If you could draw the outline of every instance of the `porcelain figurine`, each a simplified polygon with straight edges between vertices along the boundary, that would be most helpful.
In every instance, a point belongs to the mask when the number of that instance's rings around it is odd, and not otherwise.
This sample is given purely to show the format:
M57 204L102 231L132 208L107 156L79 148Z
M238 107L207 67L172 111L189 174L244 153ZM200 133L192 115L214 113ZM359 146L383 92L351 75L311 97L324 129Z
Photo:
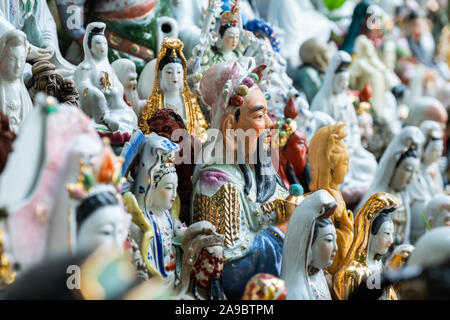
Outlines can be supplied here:
M87 35L84 39L84 47L85 57L83 61L77 68L74 75L74 79L77 89L81 94L80 102L82 110L88 115L93 118L95 127L101 136L110 138L112 146L120 146L129 140L132 133L137 127L137 117L132 108L125 103L124 98L124 89L107 58L107 41L104 33L106 26L104 23L94 22L88 25L86 31Z
M399 245L403 243L410 243L411 219L411 204L414 200L414 194L408 190L408 186L412 184L419 173L420 165L420 152L425 138L419 128L415 127L404 127L400 133L392 140L380 160L375 179L365 196L361 201L359 205L359 209L369 196L377 192L387 192L393 194L399 201L399 206L392 215L395 228L394 237L394 244Z
M131 60L122 58L114 61L111 65L115 72L119 80L122 84L124 88L124 97L127 104L132 106L138 118L141 116L142 111L146 104L146 99L140 99L137 90L137 79L136 66Z
M364 205L358 212L355 218L354 225L354 236L351 246L343 263L333 279L333 286L334 296L340 300L345 300L364 279L379 274L383 271L383 264L381 260L382 256L386 254L393 243L394 239L394 225L389 214L396 209L399 204L395 196L388 193L380 192L371 195ZM393 289L389 287L384 294L384 299L391 300L396 300L397 298Z
M323 82L323 76L331 59L329 46L318 38L310 38L304 42L300 48L300 57L302 64L296 71L294 79L294 84L297 89L304 92L309 103L312 103L314 97L321 87Z
M444 144L443 146L442 132L440 124L434 121L426 120L419 126L425 138L421 160L420 170L417 178L409 187L409 192L414 193L413 200L410 205L411 209L411 242L415 243L420 236L426 232L427 226L423 214L425 207L430 200L437 195L444 193L444 185L438 162L443 152Z
M154 58L159 50L159 45L165 37L170 36L174 37L178 36L178 24L172 17L170 6L165 1L145 0L117 0L113 2L106 0L97 1L92 6L88 5L88 1L84 0L69 1L65 0L56 0L59 15L65 31L74 42L69 48L68 53L71 59L78 63L77 59L83 49L83 40L88 34L85 21L100 21L106 24L105 34L107 39L109 50L108 56L111 62L121 58L131 59L136 65L137 73L141 72L147 62Z
M311 182L309 186L310 191L314 192L322 189L328 191L335 199L337 207L331 218L336 228L338 249L337 253L332 265L327 270L333 275L344 260L353 238L353 213L347 209L341 193L338 186L343 182L349 166L349 158L346 145L344 141L347 131L344 123L339 123L328 126L322 128L316 132L309 146L308 153L309 161L311 168Z
M428 227L431 229L437 228L443 226L450 226L450 196L443 194L438 194L433 197L428 203L424 211L427 222Z
M382 61L378 58L378 54L373 44L365 35L361 35L356 38L355 45L355 50L356 56L349 67L350 77L350 87L356 90L362 90L368 82L372 89L372 95L370 102L375 111L377 116L385 118L390 123L395 135L400 130L401 126L397 110L397 101L390 90L401 83L396 75L384 65Z
M215 231L216 228L208 221L200 221L189 226L184 235L181 243L181 247L183 251L180 279L176 289L177 293L175 299L190 300L225 300L226 298L223 292L222 283L223 259L223 246L224 236Z
M333 58L328 67L325 74L323 85L314 98L311 107L311 111L322 111L328 114L336 121L341 121L345 123L348 131L345 141L347 145L350 159L349 167L349 171L343 183L340 187L345 200L349 203L355 203L362 197L374 179L377 163L373 154L363 148L361 144L361 138L358 126L358 122L353 105L350 100L347 92L349 83L349 74L348 67L351 62L351 58L349 54L343 51L338 51Z
M195 166L195 162L196 150L201 150L201 141L190 135L187 130L183 120L180 115L171 109L164 108L154 112L152 116L148 121L150 131L168 139L181 147L175 156L182 161L177 161L176 168L178 179L178 186L177 193L179 197L180 210L179 217L181 221L190 221L190 202L192 187L192 181L191 181ZM183 134L179 135L180 131Z
M284 280L278 278L270 274L264 274L263 273L254 275L247 284L242 300L286 300L286 289Z
M75 107L80 107L79 98L79 94L72 79L64 79L62 75L56 72L56 69L54 65L48 61L42 60L32 65L32 76L24 83L33 102L36 94L41 91L47 95L55 97L60 103L66 103Z
M22 32L18 30L13 30L4 33L0 39L0 52L1 56L0 61L0 110L8 116L11 129L17 134L22 123L33 108L32 102L25 86L22 80L22 76L25 65L27 50L26 35Z
M0 35L12 30L18 30L22 31L26 34L27 42L27 59L31 62L36 62L40 60L50 60L56 67L59 73L66 77L72 77L76 67L64 59L60 51L56 26L55 21L50 11L46 1L34 1L30 0L17 2L19 1L6 0L0 2Z
M88 164L81 162L78 179L75 183L67 185L69 196L77 202L73 221L70 222L74 224L73 230L76 246L72 248L74 252L81 252L95 249L99 247L115 247L120 250L124 250L125 241L127 238L129 224L131 217L124 209L120 193L123 184L125 179L121 177L121 166L123 159L115 156L106 137L105 139L103 149L100 155Z
M9 155L12 151L12 145L17 135L11 130L8 116L6 115L0 110L0 174L4 169L6 165Z
M270 273L278 277L281 258L285 225L292 211L281 211L286 194L275 172L270 156L271 130L274 126L267 112L267 104L264 95L258 87L259 77L251 71L255 69L255 64L244 65L239 62L216 64L206 71L200 84L203 99L212 108L212 128L216 129L214 133L202 147L202 161L196 166L193 177L192 208L192 221L209 221L217 227L217 232L225 235L223 280L225 293L228 298L241 298L244 291L245 286L252 276L258 273ZM249 137L250 144L245 146L233 132L239 129Z
M124 196L124 203L133 217L130 232L131 237L139 244L142 257L150 276L155 276L163 280L168 287L173 287L175 283L176 258L173 246L173 237L182 236L186 229L177 218L169 212L176 199L176 192L178 181L176 170L173 164L174 153L179 147L167 139L153 133L147 137L141 134L134 137L130 144L132 146L141 144L146 156L141 158L136 164L139 168L134 179L135 187L135 195L128 191ZM128 176L128 171L132 169L131 163L135 158L134 152L139 151L127 146L124 150L125 158L124 166L125 176Z
M279 120L275 124L275 128L279 129L278 140L279 168L277 170L286 188L293 184L300 184L305 192L309 192L309 184L311 179L310 174L310 168L307 160L308 145L306 141L306 135L299 129L297 129L297 124L295 120L299 111L295 104L293 99L290 99L288 105L285 107L284 112L285 117Z
M183 119L189 133L203 142L206 140L206 130L208 126L195 96L190 90L186 80L187 72L186 60L182 52L183 44L178 38L165 38L155 66L155 75L152 94L148 98L147 103L142 112L139 122L139 127L144 134L149 134L149 128L148 121L156 110L164 108L170 108L177 112Z
M51 259L62 254L69 254L75 245L69 223L72 211L75 207L64 186L77 180L79 169L79 163L81 159L87 163L94 157L100 154L102 147L102 142L92 125L90 119L80 110L62 105L58 106L54 98L39 94L36 98L37 104L25 122L15 142L13 151L10 155L6 166L0 177L0 204L8 212L6 230L9 238L7 251L21 267L22 271L47 259Z
M299 205L295 210L290 220L287 230L283 252L281 278L285 281L287 293L286 298L290 300L332 300L323 270L331 265L337 249L336 236L336 231L332 222L328 217L333 214L334 209L336 209L336 201L326 190L320 190L311 194L303 201Z

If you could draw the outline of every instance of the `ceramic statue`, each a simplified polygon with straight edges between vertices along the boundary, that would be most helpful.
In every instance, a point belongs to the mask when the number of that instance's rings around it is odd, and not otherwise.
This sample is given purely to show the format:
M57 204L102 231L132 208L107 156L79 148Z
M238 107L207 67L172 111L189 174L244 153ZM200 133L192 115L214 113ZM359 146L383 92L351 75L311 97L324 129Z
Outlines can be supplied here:
M56 0L59 15L64 29L73 41L68 50L71 60L76 61L83 49L83 39L88 35L85 21L97 21L104 22L106 26L105 34L107 39L109 50L108 55L110 62L122 58L131 59L136 65L136 69L139 74L147 62L154 58L158 52L159 45L165 37L170 36L174 37L178 36L178 25L171 13L170 6L166 1L144 0L117 0L113 2L106 0L97 1L91 5L85 0L70 1L66 0Z
M418 175L420 167L420 152L425 138L419 128L410 126L411 127L404 127L398 135L394 137L381 158L378 167L376 177L368 191L359 204L359 209L371 195L377 192L387 192L393 194L398 200L400 205L392 215L395 228L394 237L394 245L399 245L403 243L410 243L411 220L412 222L410 205L414 200L414 194L409 191L408 186L412 184Z
M353 105L350 100L347 92L349 83L349 74L348 67L351 62L351 58L349 54L343 51L338 51L333 58L328 67L325 74L323 85L314 98L311 107L311 111L322 111L328 114L336 121L341 121L345 123L348 131L345 141L347 145L350 159L349 167L349 171L343 183L340 187L345 200L349 203L355 203L361 198L372 182L375 175L377 163L374 156L368 151L363 148L361 144L361 138L358 126L358 122Z
M139 121L139 128L145 134L149 134L149 126L148 121L156 110L167 108L172 109L182 117L189 133L203 142L206 140L206 130L208 126L196 97L190 90L186 79L187 73L186 59L183 54L183 44L178 38L165 38L155 66L155 73L152 93L148 98L147 103L142 111Z
M286 289L284 280L278 278L270 274L259 273L253 276L249 281L246 286L242 300L286 300Z
M183 251L180 280L176 288L177 294L175 299L190 300L225 300L226 298L223 292L222 283L223 259L223 246L224 236L215 231L216 228L208 221L200 221L189 226L184 234L181 246Z
M397 102L391 91L394 87L400 84L400 81L393 71L387 68L382 61L378 58L378 54L372 42L364 35L361 35L356 38L355 45L355 50L356 56L349 67L350 77L350 87L356 90L362 90L368 82L372 89L372 95L370 102L377 116L385 118L393 129L394 134L399 133L401 125L399 121L399 117L397 111Z
M0 110L8 116L11 129L17 133L21 125L27 116L33 109L33 105L27 90L22 80L22 76L25 65L27 50L26 35L22 32L18 30L4 32L0 40L0 52L1 56L0 61Z
M380 274L383 270L383 264L380 258L386 254L393 243L394 239L394 225L389 214L396 209L399 204L395 196L388 193L380 192L371 195L364 205L358 212L355 218L354 225L354 235L352 243L347 255L340 268L333 278L333 289L335 298L341 300L347 299L354 289L366 278ZM394 290L390 286L384 294L384 299L391 300L397 300Z
M129 140L132 133L137 127L137 117L132 107L128 106L124 100L124 89L107 58L107 41L104 33L106 25L100 22L93 22L88 25L86 29L86 36L83 41L85 56L83 61L77 68L74 75L74 79L77 89L81 95L80 100L81 108L85 113L93 118L95 128L101 136L110 138L112 146L120 146Z
M333 223L328 217L333 214L334 209L336 209L336 201L326 190L320 190L311 194L297 206L290 220L287 231L283 251L281 278L285 281L287 293L286 298L290 300L331 300L331 297L323 269L327 268L332 262L337 250L336 233Z
M309 103L312 103L314 97L321 87L323 82L323 77L326 69L331 59L329 46L318 38L310 38L304 42L300 48L300 58L302 62L301 66L296 71L294 79L294 84L297 89L304 92Z
M299 129L297 129L297 124L295 120L298 114L299 110L296 106L293 99L290 99L284 110L284 117L276 122L275 126L279 131L278 137L276 137L275 143L278 142L279 167L277 171L286 188L293 184L300 184L305 192L309 192L310 174L310 168L307 159L308 145L306 141L306 135Z
M62 75L57 72L55 66L48 61L42 60L32 65L32 76L24 83L33 102L36 94L41 91L47 95L55 97L60 103L66 103L69 105L76 107L80 107L79 98L79 94L72 79L64 79Z
M12 145L16 137L16 135L11 129L8 116L0 110L0 174L4 169L6 165L9 155L12 151Z
M392 251L391 255L387 258L385 263L384 264L385 268L388 269L393 270L397 270L403 267L407 262L409 257L415 248L413 245L409 244L403 244L398 246Z
M36 98L37 104L24 123L20 134L17 138L5 169L0 176L0 203L8 213L6 228L9 239L7 251L21 267L22 271L46 259L51 259L58 255L70 253L75 244L70 240L74 234L70 232L69 223L70 214L74 207L73 203L65 189L65 185L77 180L79 168L79 161L83 159L87 163L101 152L102 142L92 125L91 120L78 109L56 104L55 98L39 94Z
M349 166L349 158L346 145L344 141L347 131L344 123L339 122L337 124L324 127L316 132L309 146L308 153L309 161L311 168L311 181L309 188L312 193L322 189L328 191L335 199L337 207L331 218L336 228L338 249L337 253L332 265L327 270L333 275L344 260L353 238L353 213L347 209L341 193L338 186L343 182Z
M442 136L442 130L440 124L434 121L427 120L421 123L420 128L425 138L421 160L420 170L417 178L409 187L409 192L414 193L413 200L410 205L411 209L411 242L414 244L419 237L424 234L427 228L423 214L425 207L430 200L437 195L444 193L444 185L438 162L443 152L444 146Z
M177 153L175 158L181 161L176 161L176 168L178 179L178 187L177 191L179 198L179 219L182 221L190 221L190 202L192 187L192 182L191 180L195 165L196 150L201 150L201 141L190 135L187 130L183 120L180 115L171 109L165 108L154 112L148 122L150 131L168 139L181 147Z
M433 197L428 203L424 210L427 223L430 229L437 228L443 226L450 226L450 196L443 194L438 194Z
M203 146L201 162L196 166L193 177L192 206L192 221L208 220L216 226L217 232L225 235L223 280L225 293L228 298L241 298L246 284L252 276L258 273L270 273L278 277L279 272L284 234L286 223L292 211L282 210L286 194L276 174L270 156L271 130L274 126L267 112L267 103L263 94L257 85L260 80L257 74L252 72L256 64L244 65L239 62L216 64L208 69L203 76L200 86L203 99L211 108L213 134ZM249 138L250 143L245 146L234 133L239 129Z
M34 62L41 60L50 60L56 67L59 73L66 77L72 77L76 67L64 59L60 51L55 21L48 7L47 1L34 1L30 0L17 2L19 1L6 0L0 2L0 35L12 30L18 30L22 31L26 34L27 42L27 60Z
M142 111L146 104L146 99L140 99L137 90L137 79L136 66L131 60L122 58L114 61L111 65L115 72L119 80L122 84L124 88L124 94L125 100L128 105L131 105L138 118L141 116Z
M124 250L125 242L127 238L129 225L131 217L124 209L120 193L123 184L125 179L121 177L121 166L123 159L115 156L106 137L105 139L103 149L100 155L88 164L81 162L77 181L66 186L70 197L77 201L73 221L70 221L73 225L72 231L74 236L74 245L72 249L74 253L97 249L99 247L114 247L120 250Z
M154 133L148 136L134 135L130 144L123 149L125 161L123 168L126 177L134 164L140 168L134 171L136 175L134 179L135 193L128 192L124 194L124 202L128 211L133 217L129 235L139 244L142 257L150 276L161 278L168 287L173 287L175 283L176 257L173 242L175 237L182 236L186 229L177 218L169 212L175 201L178 182L176 170L173 164L174 152L179 148L173 142ZM137 163L132 164L133 160L144 150L143 156Z

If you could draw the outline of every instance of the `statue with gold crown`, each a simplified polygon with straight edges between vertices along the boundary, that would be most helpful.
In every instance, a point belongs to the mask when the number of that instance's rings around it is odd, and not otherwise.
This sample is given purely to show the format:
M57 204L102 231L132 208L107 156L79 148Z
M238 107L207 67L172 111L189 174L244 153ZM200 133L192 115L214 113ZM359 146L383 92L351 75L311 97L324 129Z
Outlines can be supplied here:
M162 279L169 287L173 287L175 283L176 259L176 252L173 246L175 237L182 236L187 228L178 220L177 213L171 213L170 209L177 206L177 191L178 179L173 161L174 153L178 150L178 146L169 140L154 133L147 136L138 131L124 148L123 153L125 160L123 167L123 172L126 177L133 173L133 184L123 196L127 211L132 214L132 223L129 231L131 240L137 244L148 275ZM139 161L135 161L137 156L142 156Z
M186 60L183 53L183 44L178 38L165 38L162 44L162 47L155 65L155 74L152 94L148 99L147 103L142 111L139 121L139 129L145 134L149 134L150 130L148 121L156 110L166 108L170 108L177 112L183 119L190 134L203 142L206 140L206 130L208 126L196 97L190 90L187 81L187 71Z
M384 192L380 192L372 195L358 212L355 218L354 227L354 236L349 250L344 261L339 270L334 276L333 281L333 290L334 298L341 300L348 299L351 293L360 285L362 281L383 271L382 256L386 254L394 241L394 225L390 213L396 210L399 205L399 203L395 196ZM397 300L397 296L391 286L386 289L382 298L388 300Z

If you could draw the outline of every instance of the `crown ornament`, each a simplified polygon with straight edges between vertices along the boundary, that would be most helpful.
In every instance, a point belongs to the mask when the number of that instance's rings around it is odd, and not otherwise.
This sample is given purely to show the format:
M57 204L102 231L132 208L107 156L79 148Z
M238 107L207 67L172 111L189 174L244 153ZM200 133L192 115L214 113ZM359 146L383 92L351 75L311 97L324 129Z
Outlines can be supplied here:
M238 0L235 0L235 1L234 5L230 8L230 10L225 12L221 14L220 18L219 25L220 26L228 24L235 26L237 26L239 21L239 17L240 9L238 2Z
M110 146L110 140L106 136L103 140L103 149L99 156L95 158L88 164L81 160L79 174L76 183L68 184L66 187L70 198L78 200L83 199L92 189L95 185L102 184L112 185L119 194L126 179L121 174L121 169L124 159L120 157L115 156Z

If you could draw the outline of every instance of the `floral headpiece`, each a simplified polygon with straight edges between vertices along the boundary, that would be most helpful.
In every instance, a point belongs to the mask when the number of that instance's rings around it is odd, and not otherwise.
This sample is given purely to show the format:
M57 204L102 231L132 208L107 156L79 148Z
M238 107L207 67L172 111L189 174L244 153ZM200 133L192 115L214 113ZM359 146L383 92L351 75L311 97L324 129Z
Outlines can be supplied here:
M257 87L261 81L262 76L262 72L265 68L265 66L260 66L247 75L243 76L237 81L237 85L229 101L228 105L232 105L234 107L240 107L244 102L244 97L248 95L251 90ZM230 78L225 84L223 93L226 98L231 90L232 81ZM257 72L261 74L259 76Z
M174 165L174 157L173 152L167 152L169 153L165 153L161 154L161 161L160 166L157 170L154 176L154 188L156 188L159 183L164 176L171 173L176 173L176 169Z
M79 200L84 198L92 189L95 185L100 184L112 185L118 193L120 193L122 186L126 179L122 177L121 170L123 159L124 158L115 156L110 146L109 139L103 138L104 144L103 150L97 159L94 159L90 164L86 164L82 161L80 161L80 169L78 178L76 183L73 183L66 186L70 198Z
M235 4L232 6L230 10L223 13L221 15L219 22L219 27L225 25L229 25L236 26L238 25L239 17L239 7L238 0L235 0Z

